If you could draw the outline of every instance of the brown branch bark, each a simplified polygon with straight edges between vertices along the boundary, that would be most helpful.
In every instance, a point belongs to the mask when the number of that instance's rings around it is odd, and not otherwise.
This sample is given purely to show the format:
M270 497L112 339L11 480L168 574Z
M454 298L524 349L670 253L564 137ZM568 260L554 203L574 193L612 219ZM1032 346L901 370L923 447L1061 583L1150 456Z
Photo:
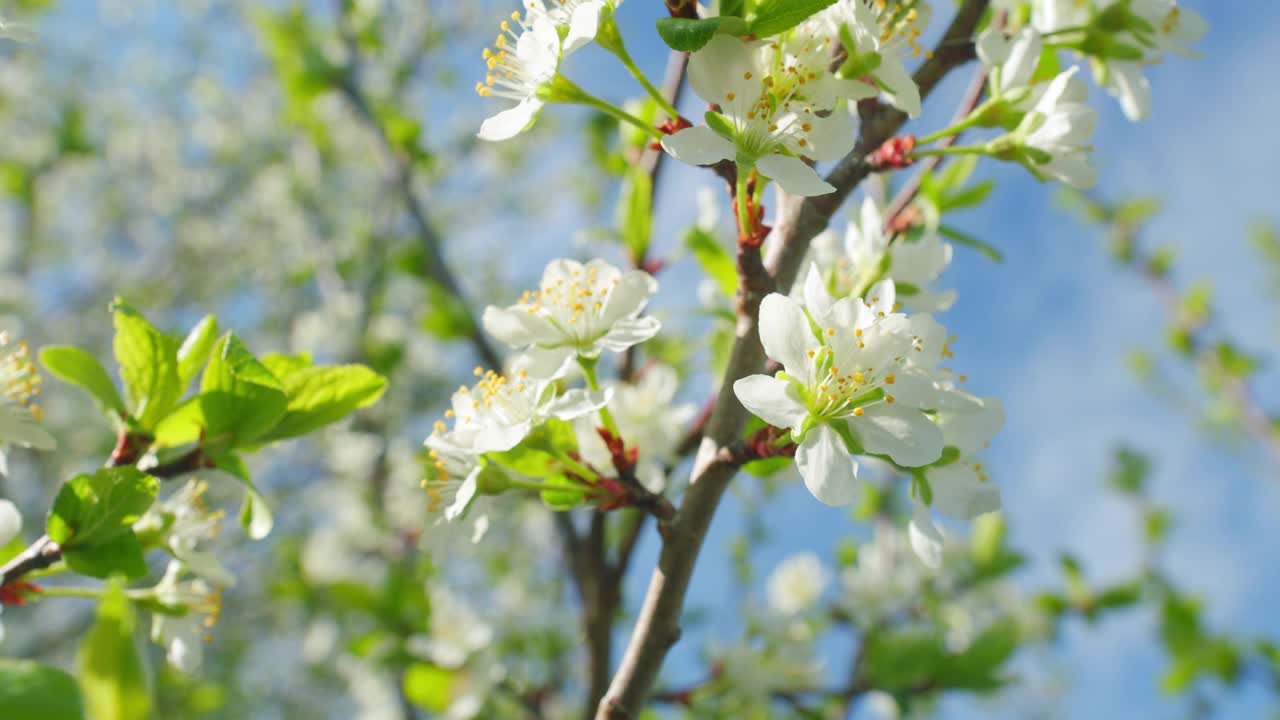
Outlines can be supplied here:
M623 660L597 710L597 720L625 720L638 717L655 682L668 650L678 641L684 600L703 540L725 489L737 470L727 451L741 433L748 416L731 390L735 381L759 370L765 361L757 324L760 300L774 288L789 289L812 239L827 225L835 210L870 171L865 156L902 128L907 118L904 113L872 103L864 114L861 137L853 152L838 164L826 180L837 188L836 193L803 200L782 195L767 263L757 267L743 267L736 336L724 378L695 461L690 483L680 510L672 520L659 525L665 541ZM923 96L927 96L949 71L974 57L971 38L988 4L988 0L965 0L934 54L914 75ZM759 266L759 252L740 254L740 265L752 253Z

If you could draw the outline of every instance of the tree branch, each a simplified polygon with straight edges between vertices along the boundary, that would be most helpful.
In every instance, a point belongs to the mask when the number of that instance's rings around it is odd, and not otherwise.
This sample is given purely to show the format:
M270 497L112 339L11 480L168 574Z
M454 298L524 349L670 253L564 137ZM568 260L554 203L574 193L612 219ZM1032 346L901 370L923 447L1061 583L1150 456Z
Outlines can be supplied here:
M732 392L733 382L762 368L765 358L759 338L758 315L760 300L775 287L789 290L811 240L827 225L833 213L870 170L865 156L898 131L907 119L903 113L874 104L865 115L860 142L827 178L838 190L834 193L802 201L782 195L767 265L769 273L759 263L758 251L739 252L741 282L736 336L723 381L695 461L690 484L678 513L671 521L659 524L665 541L624 658L596 713L597 720L626 720L638 717L668 651L681 636L680 621L684 600L699 551L724 490L736 472L735 464L721 455L740 435L748 416ZM965 0L934 54L915 74L923 97L929 94L947 72L974 57L971 38L989 0ZM744 255L754 254L756 267L744 266Z
M484 334L465 293L444 258L441 238L432 225L425 207L418 197L413 185L413 175L411 162L389 137L385 127L375 114L371 103L358 81L360 52L357 40L347 21L346 15L339 7L339 29L348 53L348 63L337 88L377 140L388 172L388 181L401 197L426 256L425 271L430 279L449 295L459 301L459 306L466 309L468 322L467 337L480 359L487 366L499 371L502 366L501 356Z

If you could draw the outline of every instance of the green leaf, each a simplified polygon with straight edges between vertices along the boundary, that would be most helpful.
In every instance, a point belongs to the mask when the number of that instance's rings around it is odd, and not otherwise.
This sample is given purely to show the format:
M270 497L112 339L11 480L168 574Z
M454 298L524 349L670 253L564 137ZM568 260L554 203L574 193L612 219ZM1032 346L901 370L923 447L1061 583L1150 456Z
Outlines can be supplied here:
M122 573L131 579L143 578L147 573L143 548L132 529L132 524L154 503L158 490L158 480L131 467L102 468L93 475L80 475L62 485L46 520L46 534L62 547L64 559L74 571L93 577L107 577L115 573Z
M300 436L343 418L356 410L372 405L384 394L387 384L386 378L361 365L313 367L294 372L283 377L282 381L288 400L284 415L270 432L263 437L262 442Z
M81 644L78 656L78 674L88 716L93 720L145 720L150 716L152 705L143 660L135 640L136 621L132 607L120 582L114 581L108 587L98 606L95 623Z
M952 160L952 162L947 163L940 172L936 173L936 180L932 172L928 178L940 190L949 190L964 185L972 175L978 165L979 155L966 155Z
M63 557L69 567L76 572L90 577L105 578L117 574L122 574L130 580L137 580L145 577L148 573L143 546L134 532L131 530L107 540L101 540L86 546L63 550Z
M982 203L994 189L994 181L986 180L955 192L943 195L939 202L940 208L944 211L976 206Z
M67 383L78 386L92 395L102 408L104 412L113 411L122 417L128 415L125 405L113 381L108 373L93 355L77 347L71 346L47 346L40 351L40 362L50 373Z
M934 681L941 687L981 691L994 690L1005 683L998 674L999 669L1012 655L1018 646L1020 634L1016 621L1006 616L995 622L976 637L964 651L947 656L940 664Z
M1143 455L1129 448L1122 447L1116 450L1112 468L1108 476L1108 484L1118 492L1129 495L1142 495L1150 471L1150 465L1148 459Z
M1228 341L1221 341L1215 347L1215 353L1217 357L1217 361L1222 370L1229 375L1236 378L1245 378L1259 371L1262 365L1261 360L1240 350Z
M726 249L719 243L714 235L700 227L692 227L685 234L684 241L705 273L714 280L721 291L727 297L732 298L736 295L738 284L738 276L735 261Z
M216 318L212 315L207 315L193 327L177 352L179 385L184 392L207 361L217 339L218 327Z
M435 713L444 713L448 708L452 699L455 674L443 668L423 663L415 663L407 668L403 676L403 688L405 699L414 705Z
M867 679L873 687L890 692L920 685L930 680L946 652L940 635L935 629L922 627L910 627L902 629L870 634L865 640L865 670Z
M646 255L651 236L652 214L652 181L649 173L638 167L629 172L624 180L617 209L616 218L619 233L633 260L642 260Z
M42 720L83 720L84 715L79 690L72 676L59 669L27 660L0 658L0 715L7 718L30 718Z
M288 398L281 383L270 370L249 352L232 331L218 340L202 377L200 394L185 403L162 421L156 430L157 441L163 445L178 445L203 438L204 445L213 449L239 447L252 444L274 428L286 412Z
M1158 197L1145 196L1133 198L1119 203L1112 211L1112 220L1117 223L1132 225L1143 223L1159 213L1162 205Z
M948 226L939 226L938 232L956 243L970 247L978 251L994 262L1003 262L1003 255L999 250L987 243L973 236Z
M127 395L132 405L135 417L144 429L152 429L173 407L179 399L184 389L179 380L176 340L156 328L134 309L117 299L113 307L115 333L113 348Z
M754 20L750 24L750 32L762 38L769 37L791 29L818 12L834 4L837 0L763 0L758 6Z
M665 43L672 49L684 52L694 52L704 47L717 32L739 35L748 33L748 24L739 18L722 16L702 19L675 18L665 17L657 20L657 31Z
M793 459L789 457L781 456L778 457L768 458L752 461L744 464L741 469L749 474L758 477L769 477L785 469L793 464Z
M279 353L268 353L262 357L261 361L275 377L283 382L288 376L306 369L312 367L312 359L309 353L302 353L291 355Z

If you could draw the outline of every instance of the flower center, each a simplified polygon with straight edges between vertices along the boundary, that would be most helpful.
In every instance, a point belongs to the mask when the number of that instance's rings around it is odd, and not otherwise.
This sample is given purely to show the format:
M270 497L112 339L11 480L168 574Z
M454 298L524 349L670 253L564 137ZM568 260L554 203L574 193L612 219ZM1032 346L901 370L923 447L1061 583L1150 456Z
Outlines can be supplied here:
M476 82L476 93L483 97L497 96L520 100L526 98L538 87L551 79L554 74L554 67L549 74L544 67L532 67L522 59L516 49L523 33L530 31L536 16L532 10L524 20L518 11L513 11L508 19L500 22L500 31L493 43L493 48L485 48L482 53L487 69L484 82Z
M919 0L901 0L891 3L887 0L874 0L878 24L881 30L879 39L882 46L905 42L912 50L913 55L931 57L932 53L924 49L919 43L921 33L922 17L917 7Z
M602 321L603 312L609 296L619 282L619 278L615 277L608 281L601 281L597 268L574 269L569 278L560 278L533 291L524 291L516 306L529 314L545 318L577 344L591 343L607 330Z
M26 409L38 420L41 414L39 405L34 402L40 396L42 379L31 358L29 347L25 341L17 342L15 350L4 350L9 344L9 339L6 333L0 333L0 399Z

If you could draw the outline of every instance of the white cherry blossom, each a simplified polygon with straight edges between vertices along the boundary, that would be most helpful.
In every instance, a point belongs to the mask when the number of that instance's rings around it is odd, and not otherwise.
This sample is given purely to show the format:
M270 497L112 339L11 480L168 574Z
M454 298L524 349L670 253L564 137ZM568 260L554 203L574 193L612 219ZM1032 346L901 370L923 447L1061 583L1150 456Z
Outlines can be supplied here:
M452 445L436 434L427 439L429 461L428 476L421 482L428 495L428 511L434 513L443 509L443 520L450 523L462 516L476 496L478 488L478 477L482 468L476 455Z
M526 367L532 376L552 375L574 357L595 358L604 350L619 352L655 336L662 326L656 318L639 316L657 289L657 283L649 273L638 270L622 271L599 258L584 264L573 260L557 259L548 264L537 289L525 292L517 304L504 308L489 305L483 313L483 326L493 336L512 347L526 349L530 364Z
M1204 18L1193 10L1180 6L1173 0L1135 0L1131 6L1131 11L1154 28L1155 34L1149 38L1156 51L1178 54L1190 54L1189 46L1199 41L1209 30ZM1106 63L1104 75L1108 92L1117 99L1126 117L1133 122L1144 120L1150 115L1152 98L1150 83L1143 71L1147 61L1111 60Z
M693 165L708 165L724 160L735 161L744 169L754 168L792 194L810 196L834 191L803 159L818 161L839 159L853 148L856 125L846 108L828 106L838 97L857 99L874 93L865 83L839 83L824 65L809 65L811 50L789 55L781 42L750 43L729 35L715 35L707 45L692 55L689 64L689 83L702 99L718 107L714 125L698 125L665 137L661 144L671 156Z
M877 524L871 541L859 547L855 563L841 572L840 578L841 594L840 605L855 618L860 625L872 625L902 609L912 602L925 579L919 563L912 559L906 549L902 531L890 524Z
M1034 174L1042 180L1054 179L1080 189L1088 189L1097 183L1097 172L1089 158L1089 142L1096 128L1097 114L1086 102L1087 88L1083 81L1075 76L1079 68L1073 67L1061 73L1051 81L1012 134L996 140L994 145L1014 139L1020 143L1019 160Z
M511 19L503 21L493 49L486 48L483 53L487 68L485 80L476 84L476 92L483 97L495 96L515 101L515 105L488 118L482 124L477 137L483 140L496 141L510 139L530 126L545 103L541 93L555 81L563 54L562 39L553 20L545 13L530 12L522 21L518 12L513 12Z
M22 528L22 517L16 506L9 500L0 498L0 547L5 547L18 536ZM4 626L0 621L0 644L4 638Z
M951 262L953 251L951 244L944 241L935 233L927 233L914 240L902 239L890 244L891 235L884 231L884 219L877 203L869 197L864 200L858 221L849 221L843 242L829 229L814 239L812 256L827 287L836 297L863 296L878 282L886 279L895 284L895 299L903 309L914 312L935 312L947 310L955 303L955 290L935 291L928 289Z
M0 332L0 475L5 472L5 449L11 444L41 450L53 450L56 446L56 440L39 425L40 409L36 403L41 387L41 377L31 359L29 348L25 342L10 343L7 333Z
M480 379L473 387L461 386L451 398L451 408L444 414L454 422L451 430L444 421L437 421L432 435L427 441L427 446L441 453L440 462L446 452L477 455L490 452L504 452L516 446L535 428L552 418L568 421L596 411L605 405L611 393L607 391L596 393L577 388L558 392L557 380L567 368L547 378L537 378L527 370L529 361L527 357L516 358L510 373L500 374L477 367L474 374ZM453 491L461 492L460 486Z
M620 434L628 448L638 448L636 477L644 487L652 492L662 492L666 479L665 466L675 460L675 452L697 410L694 404L674 402L679 383L675 369L665 364L657 364L645 369L635 384L605 384L614 392L609 404ZM612 458L596 428L597 424L589 417L581 417L575 423L579 452L588 464L607 474L612 467Z
M784 559L775 569L768 579L767 586L769 605L773 610L788 615L793 615L813 608L820 598L830 579L829 572L815 553L800 553Z
M208 545L220 535L226 512L209 508L204 499L208 486L204 480L194 479L189 481L178 491L153 505L134 525L135 531L142 533L155 532L163 534L165 544L176 559L192 572L216 586L233 586L236 579L221 563Z
M199 669L203 658L203 647L210 628L217 622L221 609L220 593L212 589L201 579L181 580L185 568L180 561L171 560L164 575L154 590L157 602L180 613L175 615L156 611L152 616L151 640L166 648L166 657L171 666L184 673L192 673Z
M566 55L590 43L597 35L601 11L606 7L616 8L623 0L524 0L527 23L542 19L549 21L563 37L563 51Z
M990 85L999 96L1006 96L1029 87L1043 49L1043 42L1040 34L1034 27L1025 27L1012 37L1006 36L1000 29L989 27L979 35L976 45L977 54L990 73Z
M897 4L886 5L869 0L838 0L838 2L817 15L814 20L824 25L829 36L840 39L840 27L846 27L854 47L845 47L855 76L869 78L887 102L914 118L919 116L922 109L919 89L903 61L903 56L908 53L918 56L926 53L917 41L929 17L928 8L920 6L906 8Z
M777 292L766 297L760 307L760 335L767 355L784 366L776 376L754 375L736 381L734 393L749 411L775 427L789 428L798 445L796 464L809 490L819 500L830 505L844 505L855 499L857 462L851 455L845 436L857 442L866 453L888 455L896 464L915 468L938 460L943 448L942 433L923 411L936 406L935 365L940 361L945 343L943 329L927 315L903 316L875 303L887 300L874 297L870 307L860 298L831 299L815 269L811 269L805 284L805 306Z
M913 498L913 512L910 528L912 546L925 563L935 568L941 563L943 536L931 518L930 508L954 519L969 520L986 513L998 511L1001 506L999 488L989 477L983 464L974 456L987 446L1003 424L1005 415L1002 403L996 398L981 398L959 390L949 383L940 383L939 407L933 418L942 431L946 445L957 449L959 457L956 461L924 470L933 497L927 506L920 497Z
M493 634L493 627L482 618L459 596L445 587L435 585L430 589L431 613L428 634L409 638L409 651L445 668L457 669L467 662L469 657L488 646Z

